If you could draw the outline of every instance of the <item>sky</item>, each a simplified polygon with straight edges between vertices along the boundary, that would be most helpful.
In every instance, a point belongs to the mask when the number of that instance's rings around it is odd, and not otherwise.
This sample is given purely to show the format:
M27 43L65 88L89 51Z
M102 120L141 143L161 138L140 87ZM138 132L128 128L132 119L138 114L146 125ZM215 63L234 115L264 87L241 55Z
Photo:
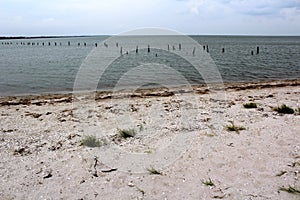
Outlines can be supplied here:
M73 35L113 35L139 28L148 27L157 27L175 30L184 34L211 35L300 35L300 0L0 0L0 36L7 36Z

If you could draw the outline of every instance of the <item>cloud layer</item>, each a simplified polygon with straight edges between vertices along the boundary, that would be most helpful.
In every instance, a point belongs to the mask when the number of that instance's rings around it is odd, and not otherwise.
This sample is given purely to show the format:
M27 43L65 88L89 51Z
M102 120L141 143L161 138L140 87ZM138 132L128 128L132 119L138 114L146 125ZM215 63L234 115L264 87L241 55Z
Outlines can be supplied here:
M9 0L0 2L0 27L6 27L1 29L0 35L57 35L100 34L114 34L139 27L164 27L174 29L187 34L266 34L270 35L283 34L300 35L300 0L230 0L133 0L52 0L35 1L35 0Z

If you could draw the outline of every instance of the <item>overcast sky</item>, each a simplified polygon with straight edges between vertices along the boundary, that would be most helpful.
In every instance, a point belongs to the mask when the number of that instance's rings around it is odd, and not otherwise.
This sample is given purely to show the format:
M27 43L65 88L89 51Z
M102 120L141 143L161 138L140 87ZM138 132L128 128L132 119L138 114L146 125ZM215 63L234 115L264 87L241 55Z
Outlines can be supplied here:
M137 28L146 27L158 27L172 29L187 34L214 34L221 35L227 34L242 35L300 35L300 0L0 0L0 35L25 35L29 36L40 35L89 35L116 34Z

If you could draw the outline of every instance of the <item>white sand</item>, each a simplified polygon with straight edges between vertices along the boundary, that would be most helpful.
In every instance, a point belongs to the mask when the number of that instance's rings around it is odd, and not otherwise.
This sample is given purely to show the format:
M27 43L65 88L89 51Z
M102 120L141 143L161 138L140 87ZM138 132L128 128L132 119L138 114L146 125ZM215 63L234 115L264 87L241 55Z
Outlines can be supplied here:
M284 191L279 191L280 187L291 187L300 190L300 114L277 114L270 107L286 104L295 109L300 107L300 88L298 80L296 86L274 87L266 87L262 89L257 85L251 89L240 86L226 91L226 101L212 98L211 94L182 93L164 97L155 96L149 97L106 99L93 101L89 99L83 100L78 104L66 101L67 96L60 95L52 97L35 97L27 102L18 98L2 98L0 109L0 199L202 199L300 199L300 193L291 194ZM108 143L100 148L91 148L80 145L84 135L93 135ZM127 129L134 128L138 134L133 138L119 140L116 129ZM239 134L226 131L224 127L231 121L236 125L246 127ZM161 171L163 175L152 175L145 169L151 166ZM254 102L258 104L258 109L244 109L243 103ZM111 146L119 147L119 155L112 153ZM211 179L215 186L206 186L203 182ZM102 171L118 168L110 173ZM282 171L286 172L280 176L275 176Z

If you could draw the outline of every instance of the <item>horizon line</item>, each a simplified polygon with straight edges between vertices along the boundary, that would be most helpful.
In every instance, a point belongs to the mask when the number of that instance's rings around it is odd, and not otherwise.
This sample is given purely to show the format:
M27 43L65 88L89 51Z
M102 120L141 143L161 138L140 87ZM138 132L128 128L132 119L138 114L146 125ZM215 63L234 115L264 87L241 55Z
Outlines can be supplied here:
M110 37L111 36L182 36L179 34L167 34L165 35L161 34L154 35L156 34L151 34L147 35L147 34L128 35L108 34L78 34L74 35L70 34L71 35L0 35L0 39L28 39L33 38L31 39L46 38L55 38L74 37L91 37L106 36ZM232 36L257 37L299 37L300 35L288 34L183 34L181 35L192 36Z

